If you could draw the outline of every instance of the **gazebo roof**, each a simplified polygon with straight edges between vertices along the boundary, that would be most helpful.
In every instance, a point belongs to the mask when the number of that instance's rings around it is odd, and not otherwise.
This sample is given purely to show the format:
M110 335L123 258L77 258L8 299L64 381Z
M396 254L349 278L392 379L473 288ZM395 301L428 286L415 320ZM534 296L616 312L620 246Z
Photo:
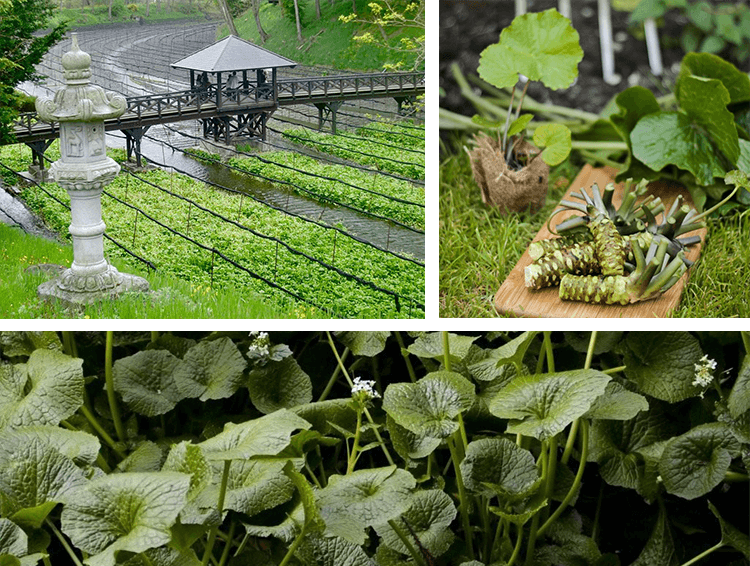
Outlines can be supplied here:
M172 64L171 67L190 69L203 72L222 72L281 67L294 67L297 63L263 48L232 35L223 39Z

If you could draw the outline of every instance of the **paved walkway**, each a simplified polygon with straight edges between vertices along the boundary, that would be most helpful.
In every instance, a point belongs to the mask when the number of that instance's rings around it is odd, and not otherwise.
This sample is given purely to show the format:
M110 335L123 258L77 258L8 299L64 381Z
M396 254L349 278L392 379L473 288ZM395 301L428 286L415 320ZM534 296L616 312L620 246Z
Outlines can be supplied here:
M26 232L33 235L43 237L50 239L56 239L54 234L43 225L43 223L30 212L23 203L6 191L4 187L0 183L0 222L13 226L18 226Z

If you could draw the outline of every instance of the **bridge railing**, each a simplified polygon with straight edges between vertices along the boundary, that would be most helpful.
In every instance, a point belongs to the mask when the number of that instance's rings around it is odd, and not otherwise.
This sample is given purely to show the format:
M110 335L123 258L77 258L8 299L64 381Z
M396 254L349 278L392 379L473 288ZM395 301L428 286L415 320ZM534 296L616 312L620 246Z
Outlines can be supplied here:
M324 97L330 94L365 94L377 91L391 91L412 90L424 87L425 77L424 72L402 72L398 73L382 73L290 79L281 80L277 82L278 95L287 94L293 99L314 96Z

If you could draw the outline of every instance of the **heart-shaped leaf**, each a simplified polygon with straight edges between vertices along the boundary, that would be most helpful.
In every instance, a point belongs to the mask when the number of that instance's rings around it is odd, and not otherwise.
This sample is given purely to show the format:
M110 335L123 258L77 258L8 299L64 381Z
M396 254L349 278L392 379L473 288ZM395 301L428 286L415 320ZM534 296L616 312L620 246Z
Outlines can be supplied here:
M565 125L553 123L539 126L534 133L533 139L536 146L544 149L541 154L542 161L551 166L557 165L563 162L570 153L572 146L571 132Z
M248 387L251 399L256 408L263 413L267 414L283 408L290 408L309 403L312 398L312 384L310 378L302 369L294 358L290 356L280 361L270 361L262 367L254 369L250 374L248 380Z
M416 434L398 424L390 415L387 415L387 427L391 441L395 450L407 463L412 460L427 457L440 445L441 439Z
M524 130L527 126L529 122L533 119L533 115L529 114L523 114L513 121L510 125L507 134L508 137L514 136Z
M680 103L688 94L682 92L683 78L691 76L700 77L719 80L726 89L730 97L730 104L750 101L750 77L736 68L735 66L716 55L705 53L687 53L683 58L680 65L680 71L675 86L675 94Z
M516 17L510 25L502 30L499 42L488 47L481 53L478 72L483 79L499 88L508 88L517 84L519 73L531 80L540 80L548 87L555 90L568 87L578 75L577 65L583 59L583 51L580 46L578 33L572 26L569 20L553 9L538 13L529 13Z
M66 504L62 513L62 529L75 546L93 555L86 561L91 566L115 566L118 552L125 551L138 553L167 544L171 540L170 529L185 503L190 481L189 475L171 472L152 473L128 473L108 475L92 481L77 493L75 498Z
M178 444L173 445L162 467L163 471L183 473L190 476L190 480L189 489L187 493L187 500L190 501L201 491L207 487L212 481L212 469L210 464L204 455L200 447L192 444L188 441L184 441Z
M359 545L365 543L365 528L385 523L399 516L407 510L411 504L411 492L416 484L414 477L408 472L395 466L360 470L344 476L334 475L330 477L328 485L318 493L318 502L322 516L327 526L327 532Z
M62 420L74 414L83 403L83 391L84 381L81 367L83 361L66 355L55 350L44 350L38 349L33 351L26 364L8 365L0 365L0 429L7 426L14 427L33 425L57 425Z
M744 413L750 410L750 355L746 355L743 362L737 378L727 401L727 405L732 417L737 418Z
M56 332L50 331L2 331L0 334L0 349L7 358L12 358L24 356L30 356L36 349L44 349L62 351L62 344Z
M19 527L11 521L5 518L0 518L0 555L10 555L19 558L25 556L28 552L28 538L25 532Z
M71 460L76 464L82 466L94 464L100 449L100 443L97 437L82 431L74 431L48 425L24 427L12 430L7 429L0 434L0 446L23 446L37 440Z
M443 339L441 332L426 333L415 340L415 342L408 347L408 351L412 354L421 358L431 358L443 361L444 356ZM451 361L456 362L463 361L469 353L472 345L477 338L476 336L467 336L448 333L450 355Z
M432 372L415 383L392 383L386 389L383 400L383 408L392 417L395 422L420 436L426 436L434 438L445 438L458 430L457 415L471 407L474 399L474 386L460 374L446 371Z
M662 506L660 508L658 518L648 541L640 554L636 560L631 566L651 566L657 564L667 566L677 566L680 562L677 557L671 532L666 519L666 514Z
M499 418L512 419L507 428L509 433L518 433L544 440L557 434L576 419L587 412L597 397L604 393L605 388L611 378L601 372L589 369L517 377L497 393L489 402L490 412Z
M188 350L184 357L184 362L176 373L175 379L185 397L196 397L200 394L200 400L219 399L227 398L234 394L243 383L243 373L246 366L246 361L232 340L226 336L217 339L200 342Z
M618 94L615 99L619 112L610 116L610 120L619 134L628 145L629 151L624 168L617 176L618 181L630 178L653 178L657 173L635 157L632 151L631 133L639 121L646 115L657 113L661 110L652 92L644 87L638 86L633 86Z
M391 333L388 331L339 331L334 334L340 342L350 349L353 354L357 356L366 356L371 357L380 353L384 350L386 342Z
M504 500L510 500L528 497L538 483L539 473L533 455L527 450L521 448L514 443L504 438L488 438L470 442L467 448L465 457L460 466L466 488L476 493L490 497L497 496Z
M213 461L221 460L248 459L254 456L264 455L269 456L276 455L289 445L292 433L300 428L305 430L311 427L310 423L285 408L268 415L236 425L231 423L226 424L223 432L199 444L207 459Z
M143 350L131 356L118 359L113 365L113 376L114 386L130 409L139 414L150 417L165 414L174 408L179 401L187 397L194 392L179 386L175 379L176 374L184 372L184 362L166 350Z
M480 381L494 381L500 378L505 379L509 377L509 372L515 372L515 370L507 367L510 363L520 367L524 357L537 332L524 332L524 333L499 347L489 351L486 358L469 366L469 370L473 378Z
M317 535L312 535L305 538L296 555L306 566L374 566L373 562L360 546L339 537L325 537Z
M649 406L648 401L643 396L628 390L623 386L616 382L609 382L606 387L603 395L597 398L585 415L586 418L595 419L620 420L629 420L636 416L639 412L648 410Z
M635 383L641 392L656 398L673 403L699 394L703 390L694 385L695 375L695 365L703 355L698 341L686 332L635 332L628 335L625 342L627 348L624 358L626 377Z
M739 449L739 444L724 423L709 423L695 427L683 435L673 438L666 446L659 464L659 470L667 491L685 499L694 499L708 493L723 480L732 459L730 452Z

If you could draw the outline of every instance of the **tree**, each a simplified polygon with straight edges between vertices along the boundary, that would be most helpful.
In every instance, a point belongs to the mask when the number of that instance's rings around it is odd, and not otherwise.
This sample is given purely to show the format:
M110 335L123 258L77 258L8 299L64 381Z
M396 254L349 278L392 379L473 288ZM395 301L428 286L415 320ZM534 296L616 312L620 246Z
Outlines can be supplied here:
M320 0L315 0L315 4L316 16L317 19L320 19L321 17Z
M260 0L251 0L251 4L256 24L261 42L263 45L269 37L269 35L263 28L261 22L259 13L260 11Z
M223 13L226 22L230 30L230 34L235 36L239 36L235 25L232 16L227 0L217 0L219 6Z
M15 91L15 86L24 81L36 78L34 66L39 63L50 48L62 39L66 30L66 23L58 23L48 34L37 36L32 35L37 31L46 29L56 8L51 0L0 0L0 143L14 142L14 137L11 125L18 113L18 106L24 97Z
M411 68L418 69L424 65L425 55L425 4L424 0L405 2L397 0L379 0L368 4L370 11L370 16L359 15L355 13L345 16L339 16L339 20L345 23L354 22L377 27L378 35L368 31L352 38L361 44L382 47L399 54L400 59L394 63L388 63L383 67L387 70L396 70L405 66L405 56L415 58ZM392 45L392 34L402 34L396 45Z
M298 0L294 0L294 7L296 24L297 34L298 43L301 43L303 39L302 37L301 28L300 14Z

